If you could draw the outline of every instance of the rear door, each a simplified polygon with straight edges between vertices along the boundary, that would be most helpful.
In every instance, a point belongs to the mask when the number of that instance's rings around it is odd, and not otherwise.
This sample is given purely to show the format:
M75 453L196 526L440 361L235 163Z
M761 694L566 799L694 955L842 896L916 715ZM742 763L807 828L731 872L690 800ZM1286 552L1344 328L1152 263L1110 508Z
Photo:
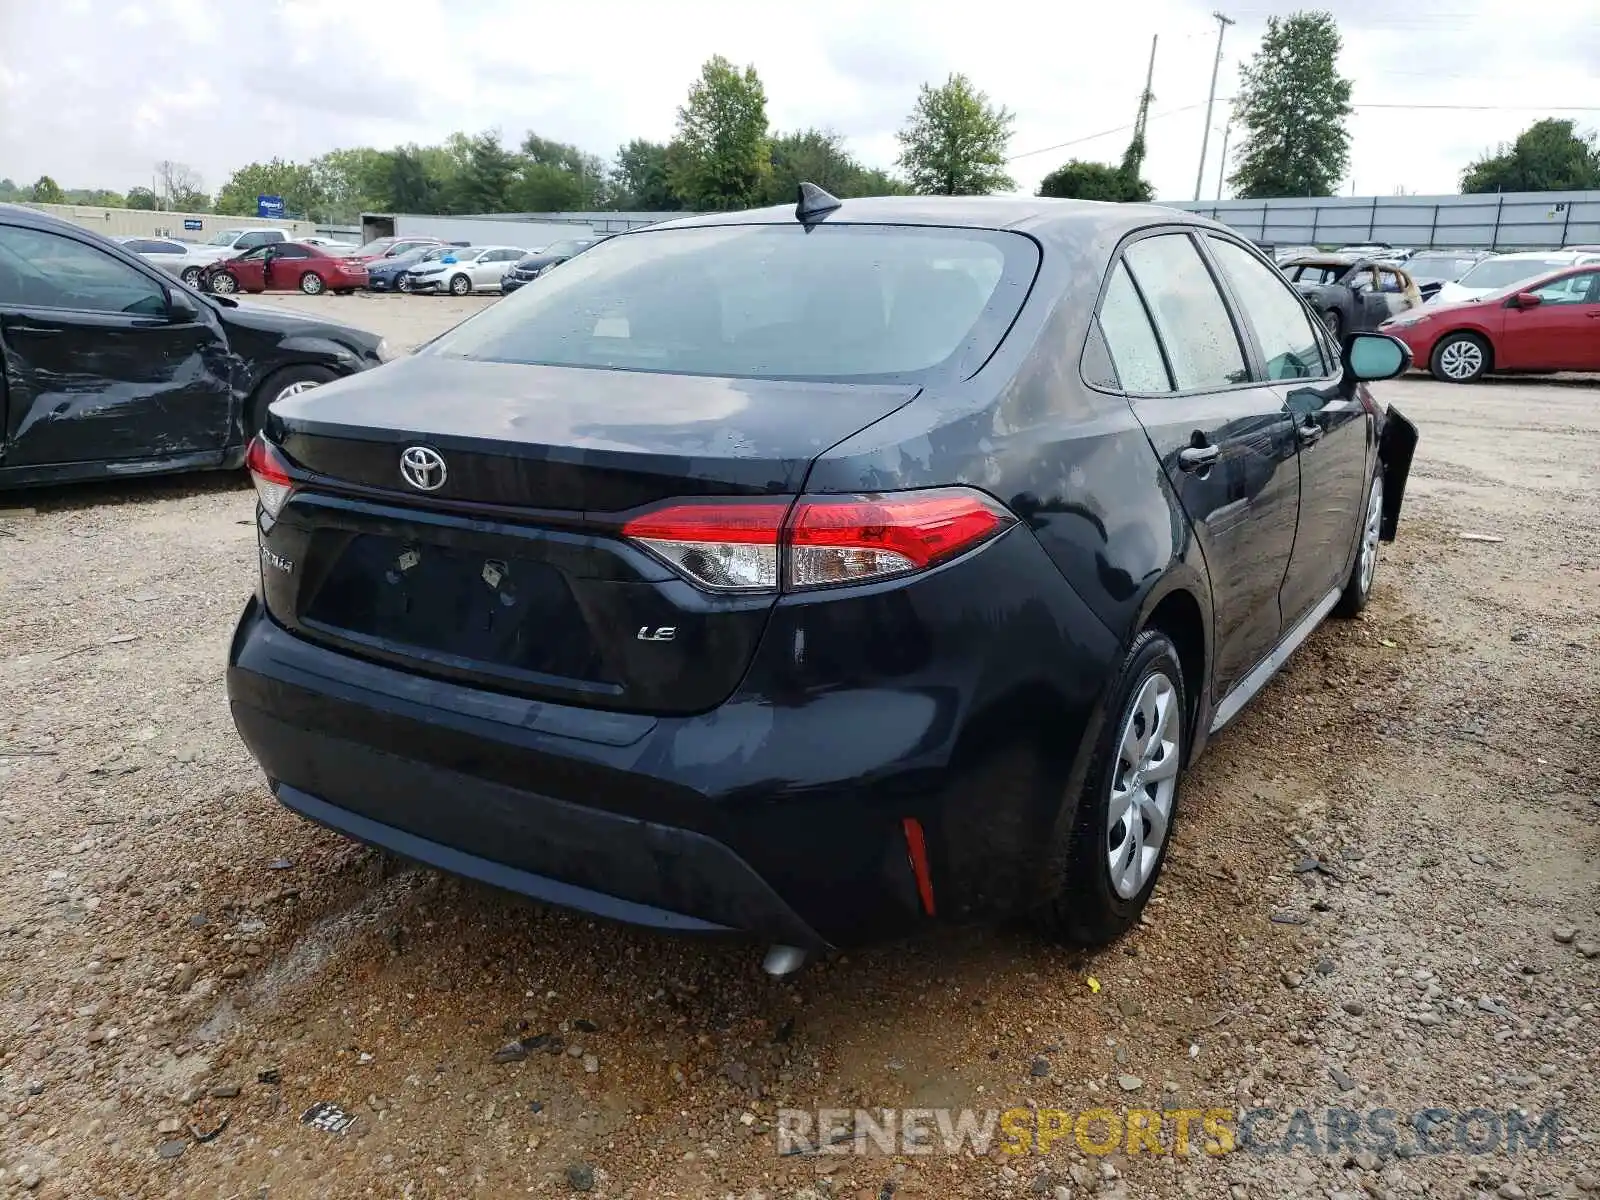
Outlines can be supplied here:
M1214 687L1221 696L1269 653L1283 629L1278 595L1293 548L1299 499L1296 439L1284 399L1274 385L1253 379L1245 342L1208 266L1190 233L1173 231L1143 237L1127 246L1109 281L1100 314L1102 330L1122 384L1188 516L1204 554L1211 585L1214 628Z
M1372 418L1359 399L1345 394L1340 364L1332 346L1320 335L1305 307L1273 270L1232 239L1208 234L1206 243L1250 330L1260 354L1260 377L1272 383L1294 421L1294 436L1299 445L1299 511L1293 549L1282 583L1280 607L1288 629L1344 582L1366 496L1372 448Z
M50 231L0 225L0 352L3 356L7 401L0 441L0 462L9 467L139 459L223 450L232 402L227 344L209 307L196 301L196 316L174 318L169 309L167 284L87 241Z

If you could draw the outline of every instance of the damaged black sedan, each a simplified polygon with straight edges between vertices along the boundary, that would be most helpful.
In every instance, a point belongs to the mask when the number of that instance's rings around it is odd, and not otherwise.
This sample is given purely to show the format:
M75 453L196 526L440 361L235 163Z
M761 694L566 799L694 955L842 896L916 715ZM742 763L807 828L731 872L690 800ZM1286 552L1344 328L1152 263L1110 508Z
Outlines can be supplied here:
M231 644L228 689L234 721L283 805L359 840L553 903L670 930L750 933L769 943L768 970L786 972L815 949L901 935L937 923L1032 913L1053 937L1102 944L1135 923L1157 883L1178 815L1181 772L1328 615L1360 613L1372 591L1381 541L1393 539L1417 433L1365 385L1408 367L1404 344L1374 332L1335 338L1270 262L1225 226L1161 207L995 198L836 199L807 186L798 206L688 218L613 237L396 364L275 404L248 460L258 491L260 578Z
M218 297L201 296L108 239L31 209L0 204L0 489L109 477L239 466L272 401L377 365L389 356L382 339L358 329Z

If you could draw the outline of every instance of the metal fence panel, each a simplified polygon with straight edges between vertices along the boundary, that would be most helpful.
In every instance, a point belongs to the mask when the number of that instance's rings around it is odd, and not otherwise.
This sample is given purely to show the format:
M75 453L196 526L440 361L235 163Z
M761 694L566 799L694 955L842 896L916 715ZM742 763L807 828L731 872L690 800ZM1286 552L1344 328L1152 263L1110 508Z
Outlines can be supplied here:
M1575 244L1600 244L1600 190L1486 195L1286 198L1172 204L1178 208L1213 217L1255 240L1278 245L1307 243L1328 246L1371 241L1416 248L1552 249Z

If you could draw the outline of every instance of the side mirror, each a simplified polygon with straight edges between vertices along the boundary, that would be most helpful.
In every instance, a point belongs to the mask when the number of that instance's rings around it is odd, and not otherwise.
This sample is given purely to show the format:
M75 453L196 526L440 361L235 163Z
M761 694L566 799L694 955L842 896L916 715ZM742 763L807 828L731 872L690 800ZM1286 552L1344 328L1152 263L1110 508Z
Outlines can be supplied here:
M1541 305L1543 301L1542 295L1532 292L1518 292L1512 298L1512 307L1519 308L1532 308Z
M1402 374L1412 366L1412 354L1409 347L1399 339L1387 334L1368 332L1357 332L1346 335L1343 344L1343 364L1348 375L1359 381L1375 381L1393 378Z
M177 325L198 319L200 313L198 303L184 287L169 289L168 300L168 312L170 320Z

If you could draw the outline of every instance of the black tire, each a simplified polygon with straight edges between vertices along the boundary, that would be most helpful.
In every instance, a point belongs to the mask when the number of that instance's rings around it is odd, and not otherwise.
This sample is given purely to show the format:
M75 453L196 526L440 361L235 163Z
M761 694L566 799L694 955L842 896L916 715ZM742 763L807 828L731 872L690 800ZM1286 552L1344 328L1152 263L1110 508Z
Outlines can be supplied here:
M410 281L406 276L402 275L397 280L394 286L397 291L409 294L412 290L412 285Z
M214 294L221 294L228 295L235 294L240 290L238 280L230 271L220 271L211 275L207 282L207 289Z
M1345 618L1355 617L1367 606L1375 578L1382 516L1383 484L1380 463L1370 483L1361 512L1361 522L1357 532L1357 550L1344 590L1333 611L1334 615ZM1367 570L1367 557L1370 552L1371 566Z
M452 295L460 297L469 295L473 291L471 281L465 274L458 274L449 279L449 290Z
M1473 333L1463 331L1446 335L1436 343L1429 360L1429 371L1434 378L1443 382L1464 384L1478 381L1490 370L1492 363L1492 349L1483 338Z
M1343 318L1337 309L1328 309L1323 314L1323 320L1326 327L1335 340L1341 339L1343 330Z
M198 289L200 285L200 280L201 268L197 267L190 267L183 270L180 274L181 281L186 285L192 288Z
M300 290L306 295L318 295L326 290L326 284L316 272L308 271L302 274L299 283Z
M307 384L318 386L338 378L338 373L328 368L308 363L281 368L264 379L252 395L246 414L246 438L252 437L261 430L269 405L295 384Z
M1160 876L1175 825L1182 775L1181 766L1188 752L1190 720L1181 661L1173 641L1163 632L1152 628L1138 635L1120 663L1107 706L1107 717L1098 739L1070 830L1058 829L1056 837L1066 841L1049 857L1052 863L1065 865L1058 892L1039 913L1043 930L1052 937L1079 946L1100 946L1115 940L1138 920ZM1109 856L1111 835L1126 823L1111 824L1110 804L1115 783L1126 778L1120 748L1140 693L1158 675L1164 676L1170 688L1169 706L1174 706L1173 747L1158 761L1178 765L1168 803L1166 831L1143 886L1129 896L1120 895L1113 882ZM1139 817L1142 829L1148 832L1148 823Z

